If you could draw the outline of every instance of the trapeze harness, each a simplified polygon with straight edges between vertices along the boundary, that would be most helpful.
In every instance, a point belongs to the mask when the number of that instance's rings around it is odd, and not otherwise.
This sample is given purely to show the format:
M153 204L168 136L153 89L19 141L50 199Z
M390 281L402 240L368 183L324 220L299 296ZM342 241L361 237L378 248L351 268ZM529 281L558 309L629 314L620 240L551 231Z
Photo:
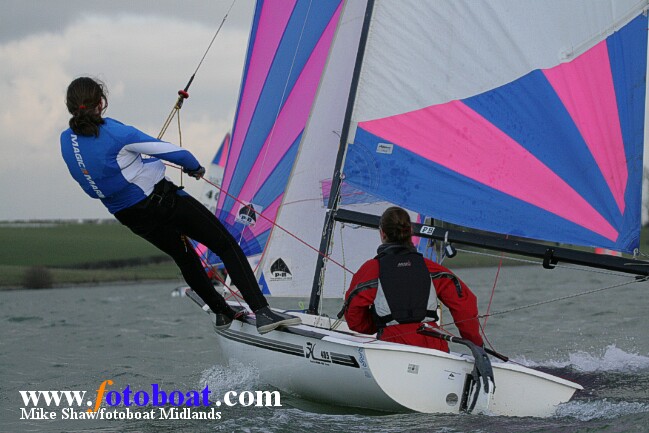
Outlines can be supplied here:
M376 297L371 310L376 325L380 332L384 327L400 324L423 322L434 322L440 319L437 314L438 302L436 291L422 255L412 249L402 246L390 246L382 251L375 257L379 262L379 277Z

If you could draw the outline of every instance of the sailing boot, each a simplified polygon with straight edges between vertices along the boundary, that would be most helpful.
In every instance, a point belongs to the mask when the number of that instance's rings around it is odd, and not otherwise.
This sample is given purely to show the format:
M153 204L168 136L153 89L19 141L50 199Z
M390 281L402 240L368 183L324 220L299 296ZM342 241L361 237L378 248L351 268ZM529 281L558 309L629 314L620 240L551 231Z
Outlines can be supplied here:
M245 308L241 306L230 306L230 311L226 313L215 313L215 322L214 329L217 331L222 331L228 329L231 325L232 322L238 318L243 316L247 313Z
M267 306L255 311L257 329L259 334L265 334L281 326L286 326L297 325L301 323L301 318L273 311Z

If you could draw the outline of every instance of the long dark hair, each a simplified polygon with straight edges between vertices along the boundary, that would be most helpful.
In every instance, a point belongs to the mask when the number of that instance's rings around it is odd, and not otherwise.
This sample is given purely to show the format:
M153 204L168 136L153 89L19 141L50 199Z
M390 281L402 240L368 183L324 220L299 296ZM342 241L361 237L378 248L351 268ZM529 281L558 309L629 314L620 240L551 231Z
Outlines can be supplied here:
M69 112L72 116L69 121L69 125L75 134L87 136L93 136L97 137L99 134L99 125L104 123L102 116L108 104L107 102L105 85L99 80L87 77L81 77L72 81L68 87L66 98L66 105Z
M397 243L405 245L412 245L412 228L409 214L404 209L395 206L387 209L381 216L379 225L386 237L387 242L392 243Z

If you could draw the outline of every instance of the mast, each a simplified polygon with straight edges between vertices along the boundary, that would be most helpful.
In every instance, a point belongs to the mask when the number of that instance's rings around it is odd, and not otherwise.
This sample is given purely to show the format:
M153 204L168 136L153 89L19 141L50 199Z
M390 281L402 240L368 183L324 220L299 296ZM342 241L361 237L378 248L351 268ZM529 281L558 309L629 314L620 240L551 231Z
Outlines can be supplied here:
M322 275L324 271L324 256L329 254L331 240L334 222L333 215L333 210L336 209L339 203L339 195L342 182L341 173L347 146L347 138L349 133L357 86L362 66L364 53L374 4L374 0L368 0L354 69L346 111L342 129L339 147L336 159L329 198L327 206L328 209L325 218L319 250L322 254L318 255L309 306L307 313L317 315L321 296L322 284Z

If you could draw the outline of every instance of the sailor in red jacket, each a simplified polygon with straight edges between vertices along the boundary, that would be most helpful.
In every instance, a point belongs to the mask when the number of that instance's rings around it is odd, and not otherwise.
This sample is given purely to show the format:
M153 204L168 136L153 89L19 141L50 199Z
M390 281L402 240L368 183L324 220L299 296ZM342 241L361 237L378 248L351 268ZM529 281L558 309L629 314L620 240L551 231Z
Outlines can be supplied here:
M399 207L390 207L381 216L379 232L383 243L378 249L376 257L364 263L354 276L346 296L344 313L349 329L360 333L371 334L377 333L379 340L449 351L446 341L416 333L423 321L436 327L438 299L448 308L462 337L482 347L483 341L479 331L477 299L467 286L448 269L425 258L417 252L412 243L412 229L409 214Z

